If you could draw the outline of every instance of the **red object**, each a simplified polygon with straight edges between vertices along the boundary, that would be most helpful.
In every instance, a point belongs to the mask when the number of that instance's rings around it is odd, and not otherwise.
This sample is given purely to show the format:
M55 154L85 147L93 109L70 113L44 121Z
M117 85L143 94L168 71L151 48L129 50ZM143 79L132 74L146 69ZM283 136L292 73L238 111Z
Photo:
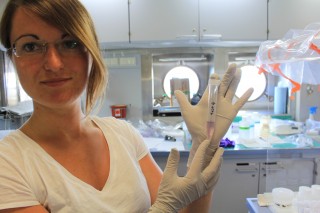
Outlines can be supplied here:
M112 112L112 116L116 118L126 118L126 110L127 106L125 105L112 105L111 107L110 105Z

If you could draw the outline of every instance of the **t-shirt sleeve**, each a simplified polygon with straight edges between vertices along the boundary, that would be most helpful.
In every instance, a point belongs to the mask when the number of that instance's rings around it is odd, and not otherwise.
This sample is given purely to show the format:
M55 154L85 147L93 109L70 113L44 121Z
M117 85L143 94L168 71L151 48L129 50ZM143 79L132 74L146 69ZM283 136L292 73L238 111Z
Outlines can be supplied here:
M130 124L128 124L131 130L131 134L132 132L134 146L136 147L137 159L140 160L149 153L149 150L142 136L139 131Z
M19 165L19 159L14 159L14 156L7 156L9 155L0 151L0 209L5 209L23 207L30 206L39 205L39 203L32 192L27 182L27 179L23 173L23 169Z

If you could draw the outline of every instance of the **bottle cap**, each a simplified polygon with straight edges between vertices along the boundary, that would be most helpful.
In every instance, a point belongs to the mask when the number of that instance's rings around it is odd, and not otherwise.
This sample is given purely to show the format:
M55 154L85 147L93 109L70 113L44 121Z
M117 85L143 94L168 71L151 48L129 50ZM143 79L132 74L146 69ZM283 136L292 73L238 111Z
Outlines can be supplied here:
M309 108L310 114L316 114L317 108L316 106L313 106Z

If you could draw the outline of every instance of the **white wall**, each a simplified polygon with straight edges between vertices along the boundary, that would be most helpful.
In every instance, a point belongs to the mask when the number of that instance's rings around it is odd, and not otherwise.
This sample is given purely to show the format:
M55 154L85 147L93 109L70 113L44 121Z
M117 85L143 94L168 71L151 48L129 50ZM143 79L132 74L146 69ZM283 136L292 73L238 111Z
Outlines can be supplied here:
M141 61L139 56L135 56L136 60L136 65L123 67L119 66L111 66L108 68L109 74L109 81L106 93L106 97L102 108L99 114L101 116L112 116L110 105L122 104L127 105L127 119L134 122L142 118L142 99L141 68Z

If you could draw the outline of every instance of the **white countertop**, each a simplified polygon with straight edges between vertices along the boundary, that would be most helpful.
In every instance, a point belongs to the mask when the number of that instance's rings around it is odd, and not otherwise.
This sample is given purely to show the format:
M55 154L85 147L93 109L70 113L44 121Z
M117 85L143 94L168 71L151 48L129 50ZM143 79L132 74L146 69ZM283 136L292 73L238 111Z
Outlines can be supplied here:
M165 138L161 138L145 137L144 140L148 147L150 151L167 152L171 152L169 151L173 148L175 148L179 151L187 151L184 146L183 141L178 139L175 141L168 141L163 139Z

